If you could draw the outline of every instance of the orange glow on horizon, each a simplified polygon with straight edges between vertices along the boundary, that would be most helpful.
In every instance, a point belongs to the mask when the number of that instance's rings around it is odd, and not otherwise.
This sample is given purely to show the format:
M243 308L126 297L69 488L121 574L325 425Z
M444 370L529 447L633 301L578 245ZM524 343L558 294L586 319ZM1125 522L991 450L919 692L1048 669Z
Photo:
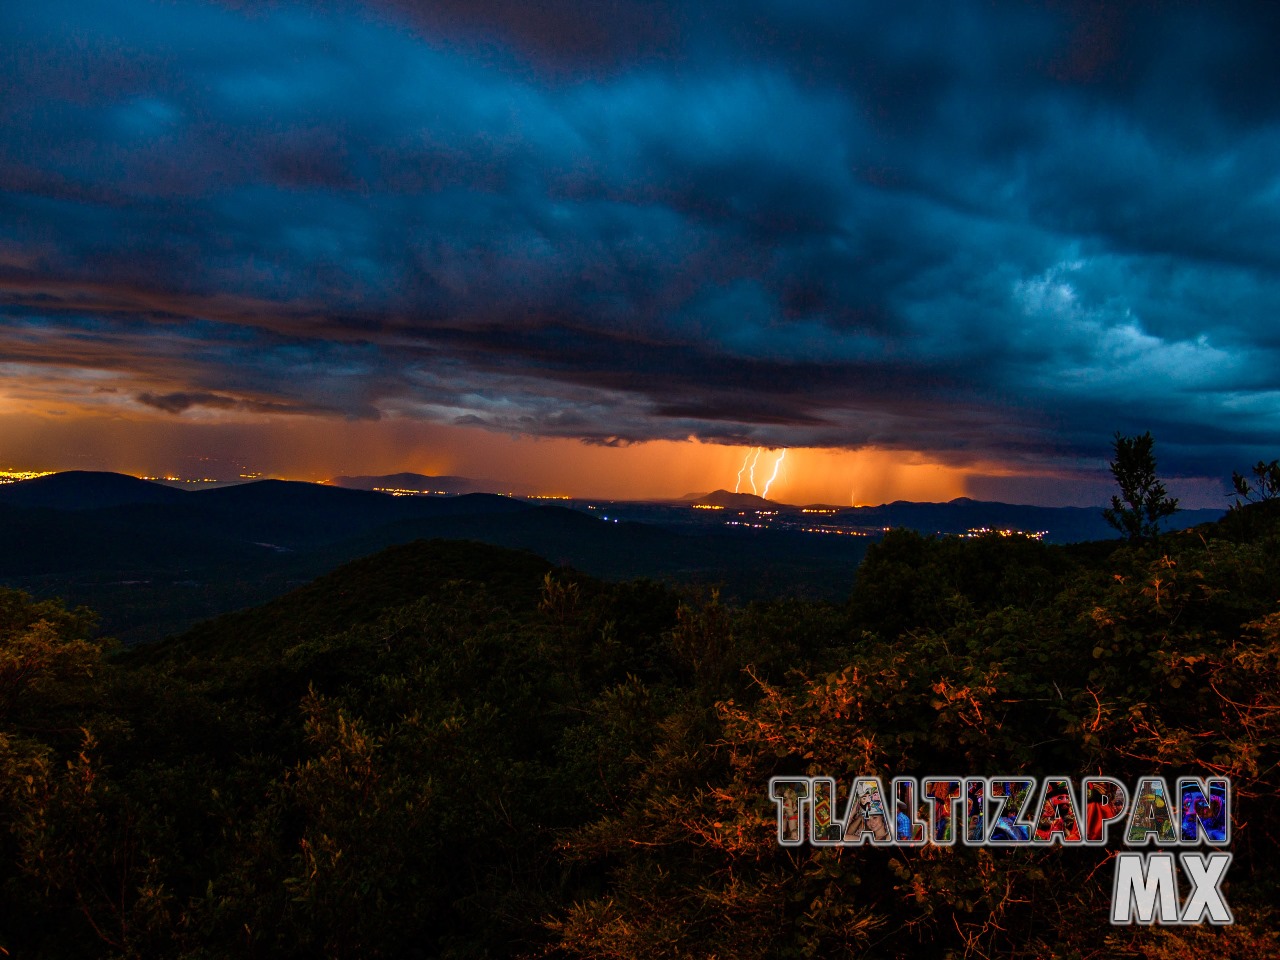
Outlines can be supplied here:
M235 464L229 479L249 471L276 477L320 481L344 474L380 475L401 472L506 480L549 494L586 498L663 499L734 488L739 471L756 448L699 442L661 440L616 447L589 445L573 439L514 436L476 428L397 419L352 422L306 417L266 417L253 421L195 421L184 418L133 419L115 416L0 414L0 461L13 468L114 470L138 475L209 475L198 463ZM941 501L964 495L972 469L946 465L924 453L875 449L849 450L790 448L769 492L772 500L796 504L868 505L899 499ZM782 448L766 448L761 460L772 471ZM1001 472L998 465L982 465L978 470L988 476Z
M504 434L478 428L404 419L347 421L308 416L145 417L29 408L25 411L0 411L0 466L12 470L112 470L140 476L207 477L216 466L225 480L258 475L319 482L341 475L381 475L405 472L506 481L531 493L597 499L670 499L736 488L741 471L758 457L758 490L778 465L783 448L705 443L694 440L659 440L616 447L583 443L576 439ZM1019 471L997 462L948 463L928 452L789 447L768 494L780 503L867 506L899 500L948 500L973 494L978 485L1036 478L1069 486L1070 477L1044 472ZM740 488L750 490L744 474Z

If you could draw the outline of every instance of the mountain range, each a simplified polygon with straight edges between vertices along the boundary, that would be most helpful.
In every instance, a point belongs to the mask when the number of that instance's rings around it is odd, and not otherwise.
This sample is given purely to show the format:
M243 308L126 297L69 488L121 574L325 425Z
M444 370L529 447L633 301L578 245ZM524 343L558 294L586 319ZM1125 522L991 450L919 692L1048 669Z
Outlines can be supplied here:
M130 642L156 639L218 614L267 601L346 562L398 544L429 539L469 540L522 550L602 578L619 580L643 577L716 588L741 601L786 593L843 601L868 545L887 527L908 527L926 533L962 533L982 526L1049 532L1060 542L1114 537L1096 509L1041 507L959 500L943 504L900 502L867 508L793 507L751 495L717 491L691 501L546 504L488 493L394 496L346 484L401 490L425 490L490 482L409 474L338 478L330 485L268 479L211 489L182 490L120 474L75 471L0 485L0 582L43 596L61 596L101 612L103 631ZM1220 511L1187 511L1176 516L1181 527L1214 519Z
M788 592L839 599L846 595L867 544L774 531L681 529L600 518L583 511L488 494L448 496L401 496L302 482L263 480L234 486L186 491L116 474L72 472L0 486L0 581L40 596L59 596L102 613L102 630L129 643L156 639L218 614L265 602L342 564L393 545L427 539L469 540L529 551L556 563L609 579L644 577L722 587L726 595L742 599Z

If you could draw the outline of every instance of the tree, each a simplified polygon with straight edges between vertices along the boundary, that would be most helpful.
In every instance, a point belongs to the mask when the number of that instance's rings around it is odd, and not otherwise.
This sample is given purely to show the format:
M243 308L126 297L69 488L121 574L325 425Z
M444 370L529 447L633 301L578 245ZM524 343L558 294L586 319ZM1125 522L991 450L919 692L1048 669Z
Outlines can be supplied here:
M1133 437L1126 437L1117 432L1114 439L1115 456L1109 467L1120 489L1120 496L1112 496L1111 507L1102 512L1108 523L1133 541L1156 538L1160 531L1160 521L1177 512L1177 498L1169 498L1162 482L1156 478L1156 463L1153 451L1154 440L1149 432Z
M1268 502L1280 499L1280 460L1273 460L1269 464L1260 460L1252 469L1256 485L1251 485L1245 477L1237 472L1233 472L1233 485L1238 496L1250 502L1256 497L1258 502Z

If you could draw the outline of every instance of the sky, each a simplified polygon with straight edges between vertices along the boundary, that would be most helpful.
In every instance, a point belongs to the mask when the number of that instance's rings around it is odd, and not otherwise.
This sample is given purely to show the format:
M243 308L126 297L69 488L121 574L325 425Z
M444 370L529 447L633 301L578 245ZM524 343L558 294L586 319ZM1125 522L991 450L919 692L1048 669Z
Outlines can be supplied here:
M1161 473L1187 506L1224 506L1231 472L1280 454L1280 58L1280 5L1251 3L1107 2L856 3L581 0L75 2L0 4L0 468L260 473L306 479L404 470L505 478L576 496L658 497L743 485L742 464L780 470L771 495L790 502L868 503L961 496L1043 503L1103 503L1112 436L1153 432Z

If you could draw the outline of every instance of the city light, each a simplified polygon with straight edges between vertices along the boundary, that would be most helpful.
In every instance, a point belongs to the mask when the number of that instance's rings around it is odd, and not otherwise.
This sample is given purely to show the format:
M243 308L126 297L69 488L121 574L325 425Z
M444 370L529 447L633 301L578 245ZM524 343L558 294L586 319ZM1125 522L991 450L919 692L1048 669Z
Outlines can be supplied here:
M12 483L51 475L52 471L11 470L0 470L0 484Z

